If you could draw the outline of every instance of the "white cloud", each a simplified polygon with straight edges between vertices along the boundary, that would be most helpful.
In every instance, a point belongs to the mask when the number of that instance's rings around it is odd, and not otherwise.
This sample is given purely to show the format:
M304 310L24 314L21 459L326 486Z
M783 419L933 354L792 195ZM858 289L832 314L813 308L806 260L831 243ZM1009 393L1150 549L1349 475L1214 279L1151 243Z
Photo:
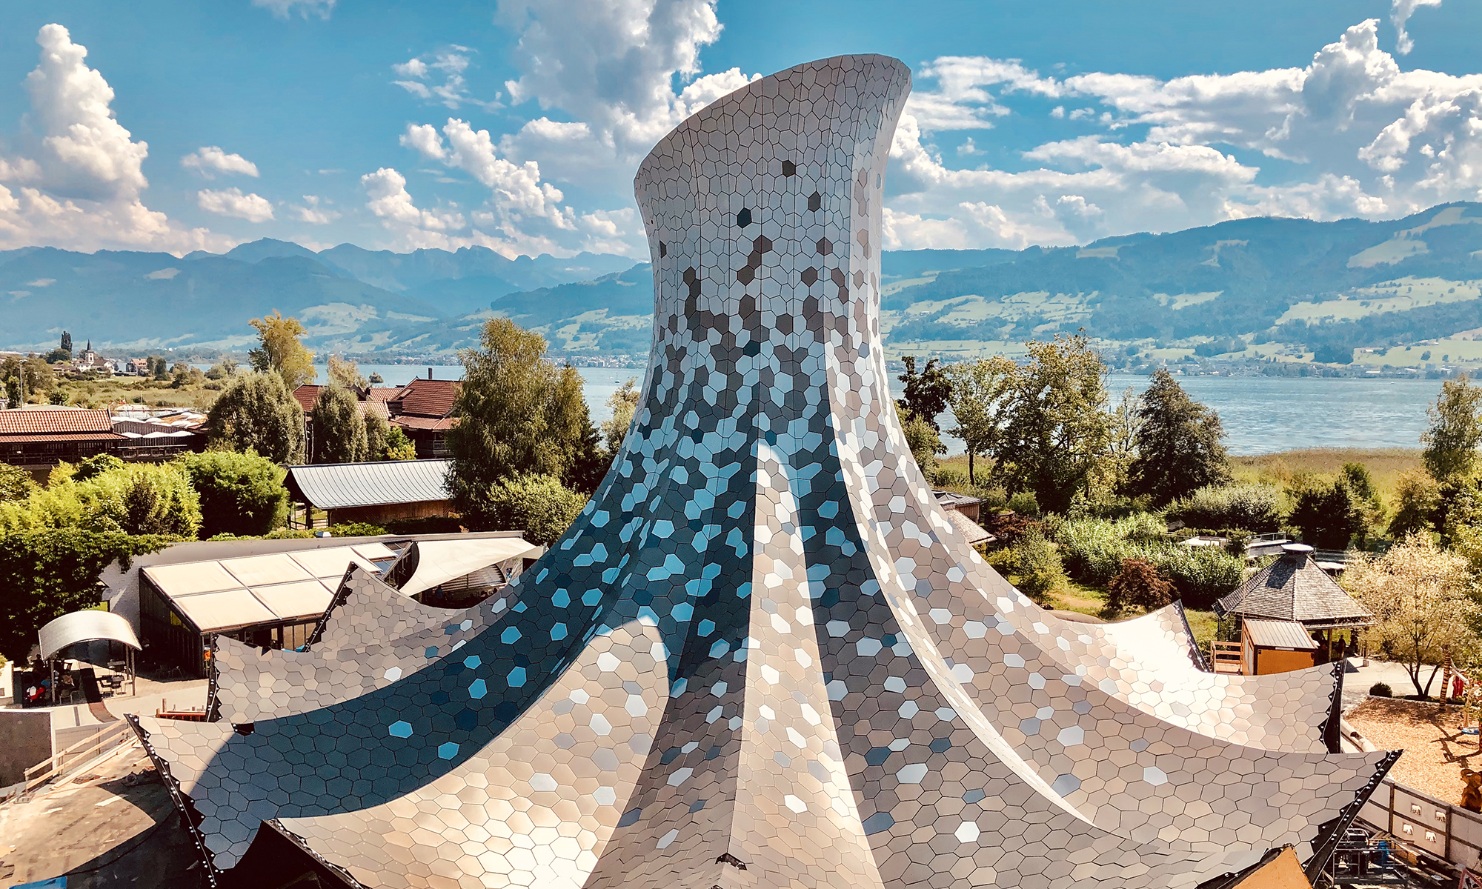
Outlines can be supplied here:
M274 17L285 20L297 14L303 18L315 17L328 20L338 0L252 0L253 6L269 10Z
M324 206L322 199L315 195L304 195L302 198L303 204L289 207L291 216L298 221L314 225L323 225L331 223L340 217L340 213Z
M50 23L39 30L40 63L25 79L31 107L14 156L0 156L0 248L41 244L83 250L116 247L160 249L181 252L197 248L223 248L232 242L201 229L185 230L143 203L142 194L149 184L141 168L149 149L117 120L111 107L115 94L100 72L86 66L87 48L73 42L67 28Z
M242 219L254 223L261 223L274 219L274 209L272 203L256 193L244 193L238 188L233 188L218 190L205 189L197 192L197 202L201 209L214 214Z
M217 174L232 175L243 175L256 178L260 175L256 165L239 154L225 152L222 148L215 146L205 146L181 158L182 167L196 172L209 180Z
M499 107L497 102L475 100L468 90L465 73L470 66L472 50L463 46L453 45L424 57L414 57L406 62L392 65L393 72L399 77L393 83L420 99L436 103L455 110L466 103L489 110Z
M542 109L559 109L590 126L595 136L624 156L645 152L655 140L695 108L748 81L737 69L698 79L681 92L675 92L675 78L688 80L700 74L699 50L716 41L722 31L713 0L499 0L497 20L519 35L513 60L521 75L505 85L514 102L536 101Z
M413 247L442 247L451 245L447 233L463 229L467 225L464 217L455 211L434 211L418 208L406 188L406 178L394 168L381 168L361 177L361 184L367 196L367 208L397 234L401 243Z
M895 243L906 246L1057 244L1140 230L1167 231L1264 213L1319 218L1397 216L1445 201L1482 199L1482 77L1405 68L1380 45L1378 21L1366 19L1316 51L1307 66L1161 79L1115 72L1088 72L1051 78L1010 60L949 57L921 66L920 86L897 130L888 199ZM1042 115L1046 125L1072 132L1021 152L1022 164L1011 170L953 168L933 146L932 134L962 129L975 134L959 140L962 164L986 143L988 127L1004 128L1005 113ZM1261 158L1271 158L1272 173L1263 172Z
M1406 29L1407 22L1420 7L1438 7L1442 6L1442 0L1392 0L1392 6L1391 19L1397 33L1397 51L1402 54L1408 54L1413 48L1413 41Z

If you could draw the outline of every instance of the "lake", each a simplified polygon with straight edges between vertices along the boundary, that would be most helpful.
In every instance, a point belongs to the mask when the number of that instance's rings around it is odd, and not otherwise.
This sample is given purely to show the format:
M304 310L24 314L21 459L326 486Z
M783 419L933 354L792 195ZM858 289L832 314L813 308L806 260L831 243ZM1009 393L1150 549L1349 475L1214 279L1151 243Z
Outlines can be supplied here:
M1390 447L1419 448L1419 438L1427 425L1426 410L1440 392L1439 380L1189 376L1177 378L1192 397L1220 413L1232 455L1252 455L1304 448L1327 447L1379 448ZM629 378L643 379L642 369L577 368L586 382L585 393L595 423L610 417L607 399ZM427 371L427 365L361 365L363 374L379 373L388 385L402 385ZM1113 404L1125 389L1144 390L1148 377L1115 373L1107 378ZM432 366L434 377L448 379L462 377L462 366ZM946 436L950 453L962 453L961 442Z

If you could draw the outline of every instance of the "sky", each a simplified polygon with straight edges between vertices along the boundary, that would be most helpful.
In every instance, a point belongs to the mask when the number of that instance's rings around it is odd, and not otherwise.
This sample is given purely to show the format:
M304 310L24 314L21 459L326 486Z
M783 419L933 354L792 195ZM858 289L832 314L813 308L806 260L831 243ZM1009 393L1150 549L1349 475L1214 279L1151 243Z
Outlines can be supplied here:
M632 193L632 173L652 145L686 116L753 78L812 59L852 51L897 56L913 69L914 88L893 143L884 223L887 248L1064 246L1137 231L1171 231L1254 215L1395 218L1444 202L1482 198L1482 4L1458 0L1245 0L1239 3L953 0L503 0L391 3L363 0L53 1L0 4L0 250L40 244L78 250L218 251L268 236L320 249L346 242L377 249L488 247L508 256L605 252L642 257L646 249Z

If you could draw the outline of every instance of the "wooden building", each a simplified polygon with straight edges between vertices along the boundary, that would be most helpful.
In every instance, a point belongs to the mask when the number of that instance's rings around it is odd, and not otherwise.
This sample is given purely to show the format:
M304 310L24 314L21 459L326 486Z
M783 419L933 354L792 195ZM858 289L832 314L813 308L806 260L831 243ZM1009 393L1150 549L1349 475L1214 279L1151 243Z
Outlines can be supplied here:
M1242 675L1262 675L1310 668L1319 664L1319 645L1302 624L1294 621L1282 621L1247 618L1241 624Z
M43 475L59 462L76 462L99 454L116 452L127 439L115 431L107 411L65 407L28 407L0 411L0 461Z
M285 484L293 502L305 504L306 526L313 527L315 509L326 514L328 524L363 522L382 525L399 520L455 516L447 488L447 478L452 461L445 459L419 460L289 466Z
M1239 621L1242 671L1249 674L1257 668L1257 647L1273 652L1264 662L1271 667L1260 672L1278 672L1277 663L1291 663L1290 669L1332 662L1357 649L1358 634L1372 622L1372 615L1340 587L1312 558L1312 547L1288 542L1279 557L1215 604L1215 613L1223 620ZM1302 635L1312 642L1313 648L1306 650ZM1259 620L1253 636L1248 625ZM1297 655L1298 651L1310 651L1311 655Z
M418 459L443 458L449 456L445 435L457 422L453 415L454 407L461 388L461 381L437 380L429 378L416 378L387 401L392 425L400 427L414 444Z

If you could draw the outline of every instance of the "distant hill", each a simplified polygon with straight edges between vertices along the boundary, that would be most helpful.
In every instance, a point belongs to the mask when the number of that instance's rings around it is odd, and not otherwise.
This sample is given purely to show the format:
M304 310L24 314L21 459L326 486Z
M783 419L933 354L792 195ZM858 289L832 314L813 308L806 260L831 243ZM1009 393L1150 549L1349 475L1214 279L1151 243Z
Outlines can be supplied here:
M1482 363L1482 205L1458 202L1394 221L1247 219L1162 235L1136 234L1069 248L888 251L882 256L882 323L893 355L908 351L960 356L1019 350L1024 340L1083 329L1123 360L1167 361L1197 355L1204 359L1426 365ZM570 354L642 354L651 340L652 281L649 266L610 254L510 259L480 248L392 253L343 245L316 253L293 243L265 240L239 246L226 254L74 253L42 247L0 252L0 348L49 348L62 327L106 345L138 347L177 345L240 347L250 341L246 320L275 308L304 318L316 347L388 354L444 354L475 343L482 322L503 314L545 334L557 350Z

